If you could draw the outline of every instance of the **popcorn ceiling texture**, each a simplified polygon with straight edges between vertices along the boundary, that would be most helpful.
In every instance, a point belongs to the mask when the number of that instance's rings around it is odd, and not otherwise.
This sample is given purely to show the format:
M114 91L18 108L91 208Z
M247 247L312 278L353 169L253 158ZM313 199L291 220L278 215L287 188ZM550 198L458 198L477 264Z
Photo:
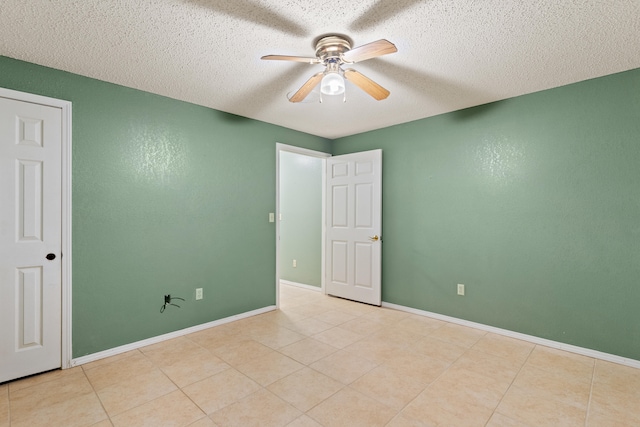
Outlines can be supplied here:
M519 0L411 0L346 2L335 0L310 1L242 0L66 0L46 1L0 0L0 54L11 57L174 98L329 138L336 138L640 67L640 2L636 0L542 0L526 2ZM348 82L347 101L326 98L322 105L312 93L309 103L291 104L286 97L322 68L318 65L259 60L264 54L314 55L313 39L325 33L347 34L357 46L386 37L397 45L399 52L352 66L391 91L389 99L377 102Z

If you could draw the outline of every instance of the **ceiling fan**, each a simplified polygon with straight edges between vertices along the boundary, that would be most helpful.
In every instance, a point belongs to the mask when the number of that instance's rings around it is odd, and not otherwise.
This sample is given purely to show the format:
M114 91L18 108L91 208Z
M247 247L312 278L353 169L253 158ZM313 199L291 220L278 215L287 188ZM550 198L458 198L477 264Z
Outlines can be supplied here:
M295 103L303 101L320 82L320 94L331 95L339 95L344 94L345 88L344 79L348 80L377 100L382 100L388 97L390 92L372 80L352 68L342 69L343 64L351 64L391 53L397 52L396 46L384 38L352 49L350 39L342 35L327 35L317 39L315 43L316 48L315 57L307 57L276 55L267 55L262 57L263 60L278 60L302 62L312 64L321 64L325 65L325 70L314 75L296 92L288 99Z

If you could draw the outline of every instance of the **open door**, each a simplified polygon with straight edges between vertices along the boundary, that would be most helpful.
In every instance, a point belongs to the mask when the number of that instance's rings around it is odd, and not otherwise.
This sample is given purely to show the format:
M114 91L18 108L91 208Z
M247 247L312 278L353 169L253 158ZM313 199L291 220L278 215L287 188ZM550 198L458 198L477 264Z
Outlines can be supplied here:
M327 159L326 184L326 269L326 292L331 295L379 306L381 302L381 256L382 164L382 149L331 157Z

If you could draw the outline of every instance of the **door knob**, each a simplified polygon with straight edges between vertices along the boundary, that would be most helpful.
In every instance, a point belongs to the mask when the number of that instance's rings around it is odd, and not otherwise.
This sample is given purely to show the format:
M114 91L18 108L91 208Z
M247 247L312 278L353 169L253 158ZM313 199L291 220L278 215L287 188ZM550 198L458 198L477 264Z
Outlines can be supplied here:
M50 260L54 260L56 257L56 255L54 253L50 253L46 255L46 259L52 261Z
M378 235L374 235L376 236L369 237L370 240L375 242L376 241L380 240L380 237Z

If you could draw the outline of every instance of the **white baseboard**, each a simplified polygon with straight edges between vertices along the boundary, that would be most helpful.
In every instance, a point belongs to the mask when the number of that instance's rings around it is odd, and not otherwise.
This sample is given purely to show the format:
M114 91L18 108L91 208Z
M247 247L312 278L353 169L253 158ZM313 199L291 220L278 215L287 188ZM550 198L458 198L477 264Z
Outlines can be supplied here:
M77 366L140 348L150 345L196 332L238 320L261 314L275 310L277 306L268 306L266 307L232 316L203 324L161 335L132 343L77 358L71 360L71 367Z
M440 314L412 308L395 304L383 302L381 306L393 309L436 319L489 332L545 346L578 354L610 362L628 366L640 369L640 361L594 350L529 335L482 324Z
M303 288L309 290L317 292L321 292L323 288L319 287L305 284L284 280L280 279L280 284Z
M529 342L590 357L601 360L628 366L640 369L640 360L636 360L594 350L542 338L495 327L449 316L390 303L382 302L383 307L389 308L477 329ZM71 360L70 367L77 366L168 340L210 328L275 310L276 306L268 306L263 308L247 312L154 337L106 350L77 358ZM281 280L281 284L300 287L318 292L322 291L318 287Z

